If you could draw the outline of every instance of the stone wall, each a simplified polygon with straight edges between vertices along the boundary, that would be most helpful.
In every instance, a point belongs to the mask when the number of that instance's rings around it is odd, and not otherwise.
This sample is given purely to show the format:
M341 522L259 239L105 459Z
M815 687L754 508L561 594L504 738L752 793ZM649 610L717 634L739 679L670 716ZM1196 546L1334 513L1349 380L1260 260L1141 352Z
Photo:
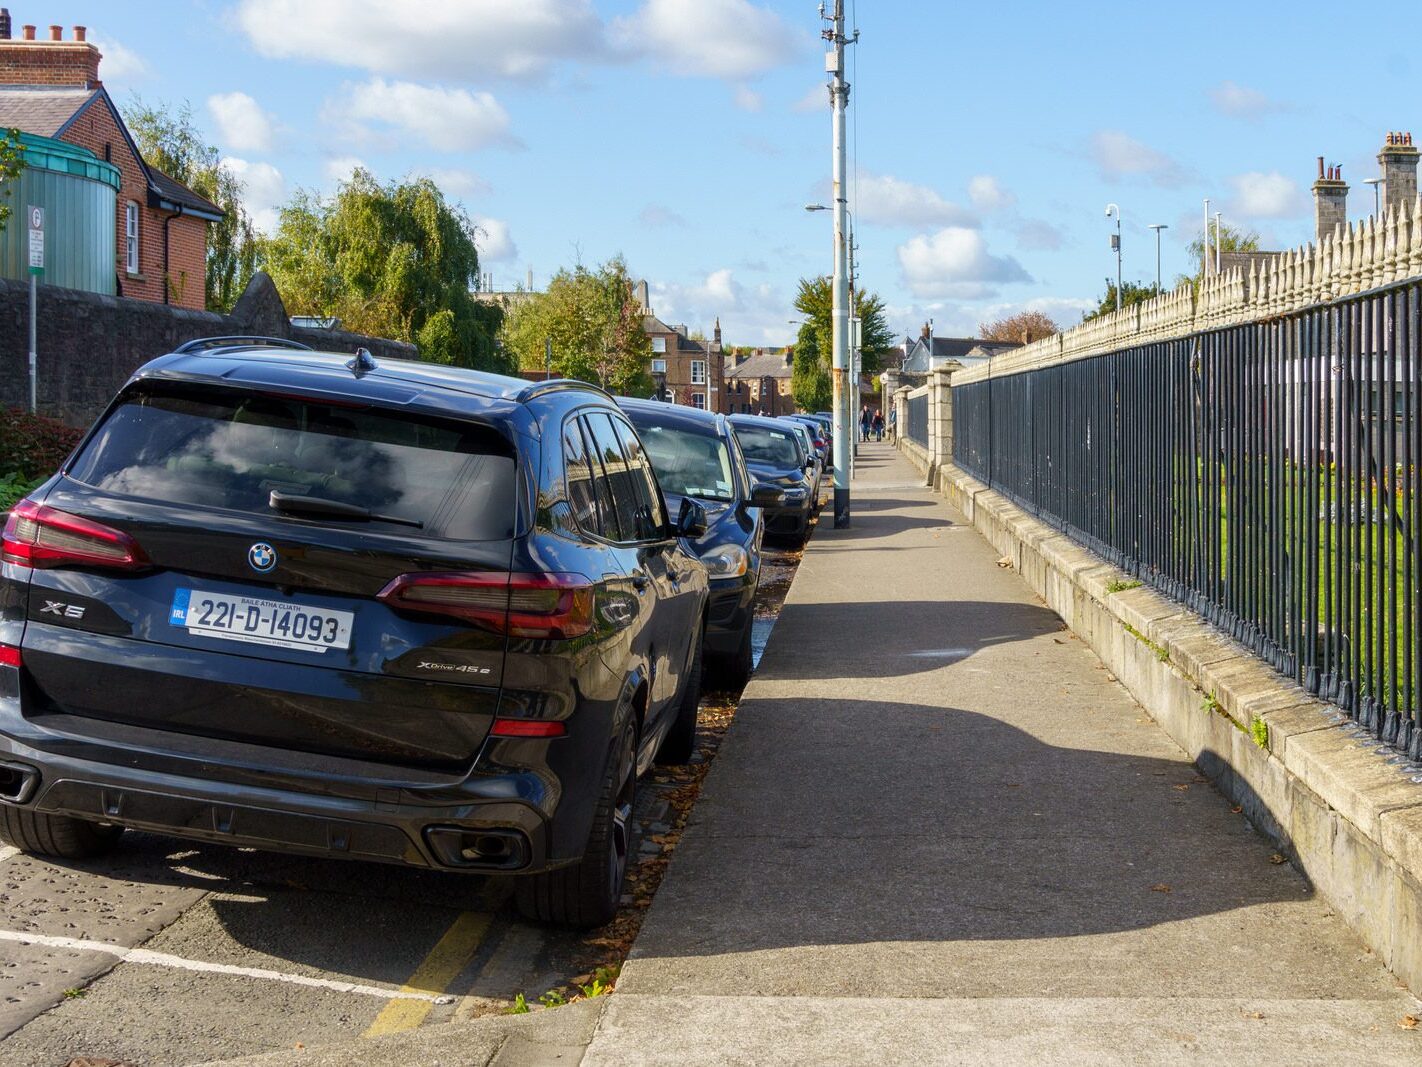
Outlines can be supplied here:
M38 401L40 411L76 426L86 426L101 412L117 390L139 366L195 338L228 335L255 335L297 340L314 348L350 352L363 345L378 358L413 359L419 355L413 345L343 332L293 327L269 276L257 274L230 316L131 299L40 285L37 296ZM0 278L0 408L28 405L28 283Z

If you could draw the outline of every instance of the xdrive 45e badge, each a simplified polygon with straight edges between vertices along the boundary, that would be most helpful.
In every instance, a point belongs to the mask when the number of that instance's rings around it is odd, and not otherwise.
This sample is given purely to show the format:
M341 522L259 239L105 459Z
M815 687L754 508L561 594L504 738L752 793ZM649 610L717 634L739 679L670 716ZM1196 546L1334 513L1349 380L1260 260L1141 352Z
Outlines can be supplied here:
M273 546L265 542L257 542L250 547L247 554L247 560L252 569L260 573L267 573L274 569L278 558L277 553Z

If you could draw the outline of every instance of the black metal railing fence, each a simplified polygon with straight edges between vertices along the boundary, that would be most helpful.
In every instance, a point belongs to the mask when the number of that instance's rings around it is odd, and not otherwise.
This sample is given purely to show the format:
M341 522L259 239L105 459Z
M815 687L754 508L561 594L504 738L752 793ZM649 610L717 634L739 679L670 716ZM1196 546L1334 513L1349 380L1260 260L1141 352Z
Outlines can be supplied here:
M907 420L906 434L907 438L925 448L928 448L928 410L929 398L926 391L922 395L910 396L907 401Z
M1415 758L1422 757L1422 627L1419 623L1419 475L1422 471L1422 282L1415 279L1263 322L1233 326L953 388L954 460L959 466L1124 569L1202 614L1315 693L1338 704L1383 741Z

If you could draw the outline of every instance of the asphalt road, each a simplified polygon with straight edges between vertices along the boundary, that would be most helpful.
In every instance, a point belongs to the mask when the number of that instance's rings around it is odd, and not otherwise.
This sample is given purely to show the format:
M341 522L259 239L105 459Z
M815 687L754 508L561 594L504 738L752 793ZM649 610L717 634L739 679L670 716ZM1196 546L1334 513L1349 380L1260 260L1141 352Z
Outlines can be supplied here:
M90 863L60 863L0 850L0 1062L7 1067L55 1067L81 1057L148 1065L193 1063L384 1034L502 1011L518 992L532 1000L578 973L590 955L588 938L523 922L513 910L507 881L195 844L130 831L115 855ZM674 783L644 779L637 806L643 859L660 854ZM756 642L761 649L798 556L770 552Z

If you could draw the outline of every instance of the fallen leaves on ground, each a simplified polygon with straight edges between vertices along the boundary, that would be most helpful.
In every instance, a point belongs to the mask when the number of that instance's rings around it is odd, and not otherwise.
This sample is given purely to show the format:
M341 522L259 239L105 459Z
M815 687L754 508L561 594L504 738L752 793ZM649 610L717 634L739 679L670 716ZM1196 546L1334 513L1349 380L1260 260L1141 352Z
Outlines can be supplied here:
M1419 1017L1410 1014L1404 1015L1397 1025L1401 1028L1411 1030L1417 1029L1419 1025Z
M1012 565L1012 558L1009 556L1000 557L996 562L998 567L1003 568L1010 568Z
M1276 865L1280 865L1286 863L1287 861L1286 857L1281 854L1276 852L1269 857L1269 863Z
M1166 893L1172 893L1172 885L1165 883L1158 883L1150 887L1151 892Z

